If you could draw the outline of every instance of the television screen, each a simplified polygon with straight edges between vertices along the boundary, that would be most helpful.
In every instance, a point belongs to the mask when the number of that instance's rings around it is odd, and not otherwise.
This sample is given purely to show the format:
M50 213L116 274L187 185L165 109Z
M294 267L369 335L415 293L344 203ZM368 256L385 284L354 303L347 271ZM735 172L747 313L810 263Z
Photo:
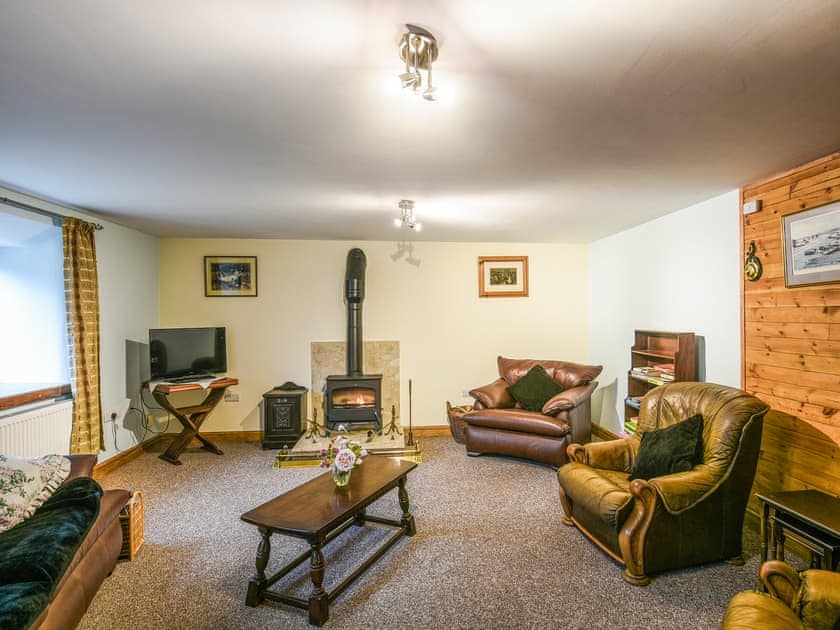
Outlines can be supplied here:
M224 327L207 327L205 328L187 328L153 329L149 331L150 379L164 379L198 377L227 371L226 335Z

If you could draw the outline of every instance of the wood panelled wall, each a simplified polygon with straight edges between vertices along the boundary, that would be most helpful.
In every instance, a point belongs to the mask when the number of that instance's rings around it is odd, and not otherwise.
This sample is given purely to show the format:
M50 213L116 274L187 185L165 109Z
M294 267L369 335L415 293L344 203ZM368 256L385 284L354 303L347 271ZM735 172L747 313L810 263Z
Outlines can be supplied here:
M782 240L782 216L840 200L840 152L771 178L742 188L741 202L757 199L763 203L759 212L743 217L743 253L753 240L764 269L762 277L756 282L743 281L743 388L764 400L772 407L764 422L761 453L753 492L815 488L836 496L840 495L840 283L798 288L785 288ZM753 496L748 509L757 514L757 501Z

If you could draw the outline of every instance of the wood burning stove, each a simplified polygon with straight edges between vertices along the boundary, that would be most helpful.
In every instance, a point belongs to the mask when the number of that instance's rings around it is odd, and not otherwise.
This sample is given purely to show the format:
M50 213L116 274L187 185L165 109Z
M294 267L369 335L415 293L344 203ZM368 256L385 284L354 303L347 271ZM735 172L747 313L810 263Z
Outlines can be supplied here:
M376 423L377 429L381 428L380 410L381 392L381 375L353 376L327 376L327 390L325 396L325 411L327 419L327 426L333 429L339 424L351 425Z
M348 251L345 279L344 299L347 305L347 375L332 375L327 377L324 396L325 404L325 423L328 428L335 429L340 423L352 429L356 425L375 425L377 431L381 430L381 375L363 375L362 305L365 295L365 283L366 257L361 249L355 248Z

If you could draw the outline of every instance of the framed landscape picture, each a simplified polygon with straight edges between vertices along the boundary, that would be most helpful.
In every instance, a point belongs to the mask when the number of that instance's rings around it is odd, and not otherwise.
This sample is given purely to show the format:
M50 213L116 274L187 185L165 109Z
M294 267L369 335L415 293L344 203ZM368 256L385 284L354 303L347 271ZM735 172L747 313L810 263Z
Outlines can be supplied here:
M488 256L478 258L479 286L479 297L528 297L528 256L502 256L492 257Z
M204 256L205 297L257 297L257 256Z
M785 283L787 287L794 287L827 283L840 282L840 201L827 205L795 213L783 217L783 242L785 265Z

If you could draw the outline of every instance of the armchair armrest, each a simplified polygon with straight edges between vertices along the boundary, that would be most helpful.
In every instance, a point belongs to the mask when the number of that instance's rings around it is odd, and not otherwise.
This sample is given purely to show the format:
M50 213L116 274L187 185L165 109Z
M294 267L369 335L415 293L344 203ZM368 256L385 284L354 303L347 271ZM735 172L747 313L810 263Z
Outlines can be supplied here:
M98 456L94 454L75 454L65 456L70 460L71 466L70 472L65 482L78 477L91 477L93 473L93 468L97 462Z
M819 628L826 627L837 628L840 620L840 574L831 571L816 569L809 569L800 574L801 583L793 609L798 610L804 625L810 628Z
M469 395L486 408L509 408L514 407L515 401L508 391L508 384L504 379L500 378L492 383L469 391Z
M793 609L795 602L796 595L799 589L801 582L798 572L790 565L785 562L773 560L764 562L760 568L760 577L769 593L786 604L789 608Z
M782 561L767 561L760 567L760 577L770 594L783 602L795 613L799 616L806 627L834 627L840 615L840 573L817 569L810 569L799 573L790 565Z
M567 410L571 410L590 398L597 386L598 382L592 382L585 385L570 388L554 396L545 403L542 408L542 414L551 416L555 415L561 411Z
M694 507L715 491L724 479L724 471L707 464L701 464L688 471L665 475L648 480L649 485L653 487L659 495L667 511L673 515L682 513Z
M592 442L584 445L572 444L567 448L567 454L570 460L585 464L591 467L607 470L629 472L632 468L638 446L636 440L627 439L627 440L620 439L602 442Z

